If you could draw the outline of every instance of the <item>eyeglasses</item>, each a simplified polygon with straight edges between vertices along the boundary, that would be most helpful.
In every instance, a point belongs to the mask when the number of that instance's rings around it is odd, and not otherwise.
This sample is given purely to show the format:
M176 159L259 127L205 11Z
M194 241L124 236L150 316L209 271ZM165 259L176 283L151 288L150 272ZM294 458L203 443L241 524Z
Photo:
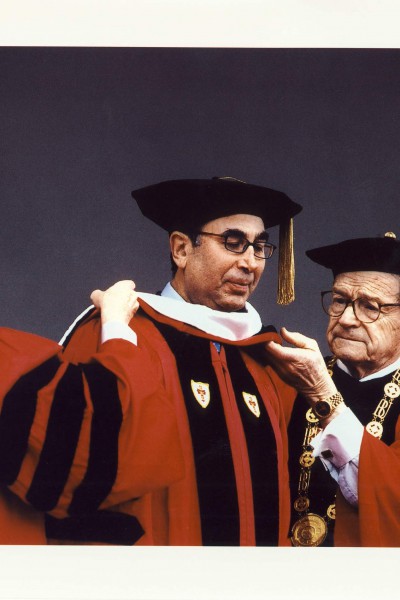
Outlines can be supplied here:
M265 241L259 241L251 242L243 235L239 233L229 232L223 234L219 234L203 231L199 231L196 235L205 235L217 237L223 239L224 245L227 250L234 253L241 254L245 253L247 249L251 246L254 248L254 257L261 259L269 259L273 254L277 246Z
M373 300L361 297L352 300L344 297L337 293L329 291L323 291L321 295L322 306L325 313L334 318L339 318L344 312L349 305L351 305L355 316L359 321L366 323L371 323L377 320L381 313L381 309L384 307L391 307L400 306L400 304L390 303L381 304Z

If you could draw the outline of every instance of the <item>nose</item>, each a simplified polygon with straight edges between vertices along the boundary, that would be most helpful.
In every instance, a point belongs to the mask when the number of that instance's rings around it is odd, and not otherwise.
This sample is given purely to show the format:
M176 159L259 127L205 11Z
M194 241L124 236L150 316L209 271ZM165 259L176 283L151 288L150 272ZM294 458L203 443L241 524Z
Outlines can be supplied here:
M339 323L343 326L353 326L356 324L358 325L360 322L356 316L354 311L353 304L349 303L342 314L338 319Z
M260 263L264 261L255 257L254 252L254 248L251 246L249 246L244 253L239 255L238 264L239 268L243 268L251 272L255 270L259 267Z

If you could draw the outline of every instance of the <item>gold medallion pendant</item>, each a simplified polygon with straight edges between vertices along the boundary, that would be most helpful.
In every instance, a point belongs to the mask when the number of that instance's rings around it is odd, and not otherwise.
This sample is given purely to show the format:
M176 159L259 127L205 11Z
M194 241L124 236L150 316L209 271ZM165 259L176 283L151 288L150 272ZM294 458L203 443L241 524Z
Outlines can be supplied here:
M327 535L327 525L325 519L314 513L309 513L296 521L293 526L291 539L293 546L313 547L321 545L324 541Z

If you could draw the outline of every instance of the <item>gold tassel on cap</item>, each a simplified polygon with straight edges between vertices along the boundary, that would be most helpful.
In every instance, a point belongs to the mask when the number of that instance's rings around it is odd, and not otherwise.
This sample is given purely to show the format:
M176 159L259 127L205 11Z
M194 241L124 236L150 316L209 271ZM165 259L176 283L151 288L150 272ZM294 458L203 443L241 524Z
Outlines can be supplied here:
M295 273L294 254L293 218L280 223L279 236L279 253L278 276L278 283L277 304L286 305L294 301L295 297L294 286Z

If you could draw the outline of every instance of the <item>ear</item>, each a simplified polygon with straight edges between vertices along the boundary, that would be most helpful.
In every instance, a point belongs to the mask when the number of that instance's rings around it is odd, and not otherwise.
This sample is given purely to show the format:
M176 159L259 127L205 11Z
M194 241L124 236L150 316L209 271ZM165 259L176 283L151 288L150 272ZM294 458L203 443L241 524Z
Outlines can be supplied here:
M192 253L193 249L193 245L189 237L185 234L181 232L177 231L173 231L170 235L170 245L171 255L173 260L178 268L185 268L188 256Z

